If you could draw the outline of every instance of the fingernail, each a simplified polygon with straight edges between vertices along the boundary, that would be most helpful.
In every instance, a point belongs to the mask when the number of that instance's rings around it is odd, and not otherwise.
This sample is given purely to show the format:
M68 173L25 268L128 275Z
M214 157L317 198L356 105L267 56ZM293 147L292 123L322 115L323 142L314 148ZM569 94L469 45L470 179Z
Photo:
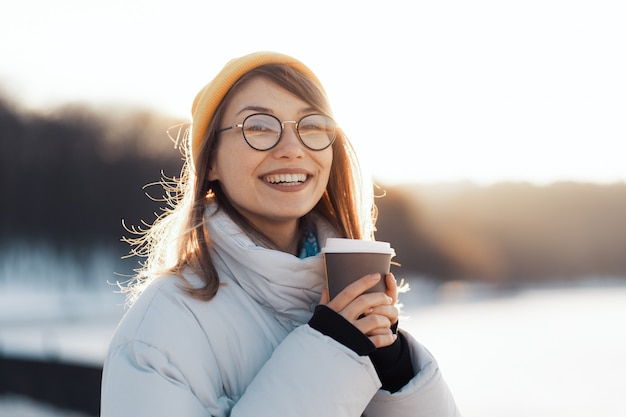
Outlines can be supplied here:
M387 299L390 304L393 300L391 297L387 296Z
M380 274L378 273L374 274L371 274L370 277L372 280L376 280L376 281L380 280Z

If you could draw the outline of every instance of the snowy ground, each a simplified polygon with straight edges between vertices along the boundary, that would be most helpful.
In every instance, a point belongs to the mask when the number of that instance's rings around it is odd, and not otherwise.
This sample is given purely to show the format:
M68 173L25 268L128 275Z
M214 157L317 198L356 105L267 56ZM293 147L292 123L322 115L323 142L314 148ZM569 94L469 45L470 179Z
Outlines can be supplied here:
M34 401L31 399L26 397L9 394L8 395L0 396L0 416L5 417L92 417L82 413L66 410L59 409L55 407Z
M538 289L529 289L516 294L473 302L447 303L410 311L412 318L404 324L437 358L446 379L465 417L525 417L529 416L608 417L626 417L626 404L623 399L626 387L626 285L615 286Z
M613 282L560 288L531 288L501 295L484 288L453 284L438 289L420 282L404 297L406 317L401 324L423 342L436 357L465 417L513 417L566 415L570 417L622 417L626 415L623 393L626 389L626 333L622 330L626 322L626 284ZM0 292L0 351L5 354L44 357L84 363L101 363L110 337L123 311L121 296L97 292L67 293L62 296L54 292L14 292ZM13 395L2 395L0 399L0 416L23 417L80 417L76 413L60 410Z
M84 313L78 311L81 307L74 306L71 315L64 309L59 310L58 306L63 298L70 304L72 297L64 297L54 293L48 294L35 294L30 296L23 294L11 296L11 302L19 301L23 310L25 304L35 306L29 314L24 314L20 319L16 309L11 310L14 320L0 315L0 355L22 358L41 358L58 361L97 366L101 365L110 339L118 322L123 314L123 308L119 305L115 308L108 308L96 294L86 293L76 297L83 303ZM12 303L0 296L1 313ZM94 312L100 308L101 314ZM36 315L33 310L39 311Z

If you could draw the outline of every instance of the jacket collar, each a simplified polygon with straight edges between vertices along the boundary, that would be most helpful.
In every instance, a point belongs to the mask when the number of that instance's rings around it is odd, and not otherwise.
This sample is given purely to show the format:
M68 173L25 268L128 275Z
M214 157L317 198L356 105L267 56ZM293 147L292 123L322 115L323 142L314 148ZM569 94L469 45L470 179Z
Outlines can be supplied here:
M322 253L302 259L287 253L262 247L253 242L227 214L220 210L216 210L215 205L208 205L206 216L206 226L212 242L212 255L220 276L220 280L224 282L225 275L237 284L258 303L276 315L277 319L289 330L308 322L316 305L318 304L322 290L325 285L325 274ZM318 216L315 221L319 241L322 246L327 237L335 237L336 233L328 223Z

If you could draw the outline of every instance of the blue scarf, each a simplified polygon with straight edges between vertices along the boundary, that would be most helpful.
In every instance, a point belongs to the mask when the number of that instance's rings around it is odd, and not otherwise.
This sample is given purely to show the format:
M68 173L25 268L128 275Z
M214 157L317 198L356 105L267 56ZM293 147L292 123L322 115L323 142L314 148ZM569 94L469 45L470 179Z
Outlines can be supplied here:
M318 240L316 235L314 231L310 228L306 228L304 232L303 240L301 244L301 249L299 254L299 258L302 259L316 255L320 252Z

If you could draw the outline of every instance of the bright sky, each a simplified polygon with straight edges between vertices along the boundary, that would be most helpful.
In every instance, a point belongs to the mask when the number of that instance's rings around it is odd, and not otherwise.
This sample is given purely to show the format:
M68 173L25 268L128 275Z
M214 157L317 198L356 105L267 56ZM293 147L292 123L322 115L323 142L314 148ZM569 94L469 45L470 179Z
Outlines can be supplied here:
M30 106L54 105L71 101L131 103L146 106L178 116L189 117L190 104L197 90L212 78L230 58L258 50L276 50L297 57L313 69L326 86L337 119L357 147L363 163L379 182L433 182L468 180L485 184L506 180L546 183L562 180L609 182L626 180L626 3L622 0L482 0L390 1L386 2L321 0L210 1L108 0L6 0L0 14L0 87L20 102Z

